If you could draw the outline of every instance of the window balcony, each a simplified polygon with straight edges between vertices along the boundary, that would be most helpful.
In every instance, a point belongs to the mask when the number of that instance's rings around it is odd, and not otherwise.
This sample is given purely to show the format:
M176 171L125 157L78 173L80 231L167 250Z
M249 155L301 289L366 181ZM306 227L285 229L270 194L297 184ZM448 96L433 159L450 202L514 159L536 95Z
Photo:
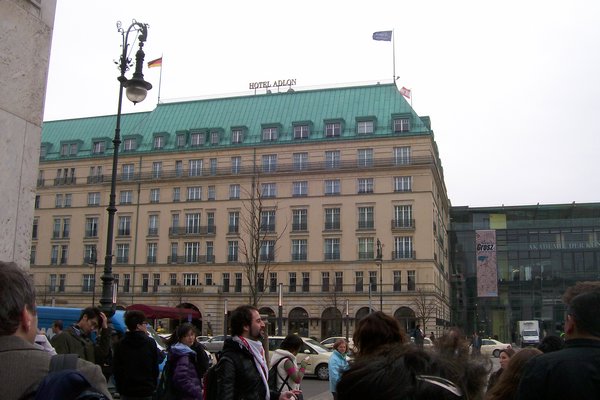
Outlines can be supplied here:
M307 223L305 222L303 223L293 223L292 226L292 231L296 232L301 231L307 231Z
M292 256L292 261L306 261L307 259L307 254L305 253L293 253Z
M414 250L412 251L409 250L405 251L393 251L392 254L392 259L395 260L409 260L416 259L415 251Z
M326 252L324 255L324 259L327 261L338 260L340 260L340 253L338 252Z
M414 229L415 227L415 220L413 219L409 219L403 218L401 219L395 219L391 220L391 227L393 230L400 229Z

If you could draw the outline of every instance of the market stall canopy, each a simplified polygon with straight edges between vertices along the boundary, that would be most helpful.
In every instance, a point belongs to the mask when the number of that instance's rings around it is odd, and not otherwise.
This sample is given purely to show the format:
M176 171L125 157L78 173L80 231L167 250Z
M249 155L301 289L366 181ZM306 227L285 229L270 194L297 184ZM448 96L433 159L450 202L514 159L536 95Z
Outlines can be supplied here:
M185 318L187 319L189 315L194 319L201 319L201 313L193 309L150 305L140 304L132 304L125 309L130 310L138 310L144 312L147 318L152 319L166 318L175 319L180 319Z

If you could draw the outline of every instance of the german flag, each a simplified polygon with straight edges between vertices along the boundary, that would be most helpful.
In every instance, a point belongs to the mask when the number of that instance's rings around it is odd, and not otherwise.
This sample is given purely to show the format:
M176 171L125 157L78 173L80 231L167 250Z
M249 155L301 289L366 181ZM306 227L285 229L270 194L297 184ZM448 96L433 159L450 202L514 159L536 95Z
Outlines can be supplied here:
M158 67L162 67L162 57L159 58L148 62L148 68Z

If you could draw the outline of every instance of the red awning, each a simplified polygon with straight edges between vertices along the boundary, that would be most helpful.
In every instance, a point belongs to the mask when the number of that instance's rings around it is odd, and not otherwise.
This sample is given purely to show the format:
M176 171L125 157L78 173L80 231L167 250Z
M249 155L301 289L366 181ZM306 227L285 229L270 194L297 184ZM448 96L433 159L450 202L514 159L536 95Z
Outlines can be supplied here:
M160 306L149 305L141 304L132 304L125 309L130 310L136 310L143 311L148 319L154 319L160 318L181 319L186 319L190 316L194 319L202 319L201 313L193 309L187 308L183 308Z

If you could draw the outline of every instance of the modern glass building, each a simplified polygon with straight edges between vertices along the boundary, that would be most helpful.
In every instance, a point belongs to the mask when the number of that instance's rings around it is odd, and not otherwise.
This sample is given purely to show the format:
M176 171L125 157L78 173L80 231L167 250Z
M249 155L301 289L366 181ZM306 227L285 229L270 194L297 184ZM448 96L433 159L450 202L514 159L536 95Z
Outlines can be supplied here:
M450 212L451 220L449 236L451 253L450 258L452 274L452 320L467 332L479 331L486 336L495 336L504 341L516 341L516 325L518 320L539 320L543 335L560 333L564 324L565 306L560 299L566 288L580 281L600 281L600 203L572 204L472 208L468 207L453 207ZM497 297L478 297L477 261L476 250L476 233L480 230L490 230L495 232L497 269Z

